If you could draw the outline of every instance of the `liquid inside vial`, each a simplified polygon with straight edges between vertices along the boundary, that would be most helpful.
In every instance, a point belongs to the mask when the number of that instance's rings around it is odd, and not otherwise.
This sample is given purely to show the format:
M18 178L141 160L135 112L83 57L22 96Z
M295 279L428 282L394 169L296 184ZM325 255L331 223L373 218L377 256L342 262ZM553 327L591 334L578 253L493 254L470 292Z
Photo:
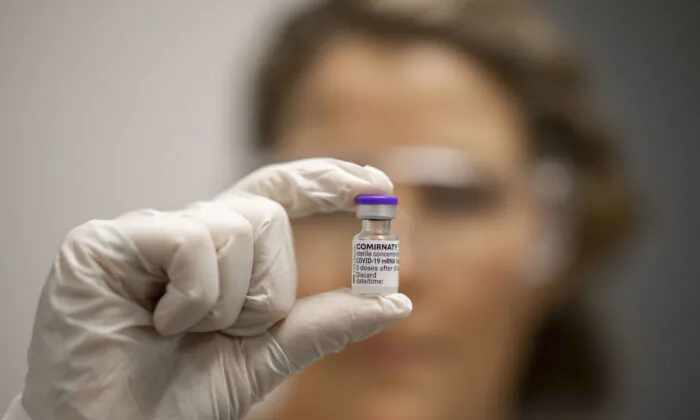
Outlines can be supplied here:
M352 292L357 295L381 296L396 293L399 285L399 238L390 231L391 220L395 218L397 202L396 196L357 196L356 201L358 218L362 219L362 230L354 238L352 244Z

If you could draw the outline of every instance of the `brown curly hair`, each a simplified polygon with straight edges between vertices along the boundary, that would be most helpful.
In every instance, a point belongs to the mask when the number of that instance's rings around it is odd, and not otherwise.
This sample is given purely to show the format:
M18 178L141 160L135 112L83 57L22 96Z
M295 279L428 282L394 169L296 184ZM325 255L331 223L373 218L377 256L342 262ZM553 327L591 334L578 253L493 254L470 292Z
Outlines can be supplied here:
M553 155L571 162L575 173L577 194L577 218L574 235L575 258L564 283L567 299L544 324L536 341L538 347L523 381L521 402L536 405L555 395L583 403L599 402L607 392L603 360L596 348L595 335L587 328L586 317L578 303L585 272L599 257L608 253L631 229L633 218L631 189L622 174L611 136L591 102L590 90L578 59L546 19L523 0L435 0L431 1L349 0L325 0L299 13L282 26L259 72L254 99L257 136L260 147L275 147L288 99L297 82L315 59L323 44L343 34L361 34L388 41L403 42L430 40L448 45L477 59L503 83L518 102L529 126L532 156L537 157Z

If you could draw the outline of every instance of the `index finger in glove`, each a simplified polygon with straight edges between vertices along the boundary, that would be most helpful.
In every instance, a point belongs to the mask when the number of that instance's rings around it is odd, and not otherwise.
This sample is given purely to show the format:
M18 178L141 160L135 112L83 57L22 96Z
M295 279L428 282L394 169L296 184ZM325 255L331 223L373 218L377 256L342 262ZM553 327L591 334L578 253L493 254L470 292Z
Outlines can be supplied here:
M227 207L247 220L252 229L253 236L251 258L252 270L248 271L249 280L242 296L243 306L234 322L221 329L224 333L234 336L250 336L262 333L275 323L286 316L293 304L296 296L297 275L291 229L287 214L280 204L264 197L247 194L225 203ZM226 313L229 308L221 308ZM229 280L223 277L223 281Z
M389 194L393 189L393 185L388 177L381 171L373 167L360 165L332 158L314 158L267 166L252 173L240 181L230 190L216 199L223 200L234 197L238 191L265 197L282 205L290 218L302 217L315 213L324 213L353 210L355 197L360 194Z

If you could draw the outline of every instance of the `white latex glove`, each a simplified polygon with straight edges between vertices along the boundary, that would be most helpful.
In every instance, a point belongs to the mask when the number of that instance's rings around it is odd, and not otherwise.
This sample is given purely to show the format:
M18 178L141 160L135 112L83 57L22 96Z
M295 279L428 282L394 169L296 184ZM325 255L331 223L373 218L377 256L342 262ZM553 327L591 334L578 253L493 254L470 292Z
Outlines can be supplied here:
M179 212L138 211L110 221L92 221L72 231L61 248L41 295L28 358L29 369L21 402L31 419L100 419L236 419L290 375L351 342L364 339L403 320L411 311L411 300L400 294L382 298L359 298L344 289L295 301L296 271L289 217L352 209L355 194L392 191L390 179L376 169L330 159L313 159L266 167L248 176L213 202L201 203Z

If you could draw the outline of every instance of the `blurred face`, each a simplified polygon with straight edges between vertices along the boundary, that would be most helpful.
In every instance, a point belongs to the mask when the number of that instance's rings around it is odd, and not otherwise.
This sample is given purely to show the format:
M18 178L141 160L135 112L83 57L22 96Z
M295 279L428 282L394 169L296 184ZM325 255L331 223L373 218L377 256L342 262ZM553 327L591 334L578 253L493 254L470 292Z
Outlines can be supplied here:
M483 418L501 415L507 409L537 310L538 298L527 285L525 269L538 229L538 206L528 186L528 160L523 122L514 101L477 62L444 46L428 43L390 45L359 37L348 37L328 43L300 82L289 103L279 139L278 158L283 160L317 156L331 156L379 167L395 180L400 212L392 228L401 240L400 290L413 300L414 312L404 324L320 362L298 377L288 417L348 419L426 419ZM351 213L312 217L294 222L300 297L349 286L351 241L361 224ZM408 148L414 152L402 155L397 152Z

